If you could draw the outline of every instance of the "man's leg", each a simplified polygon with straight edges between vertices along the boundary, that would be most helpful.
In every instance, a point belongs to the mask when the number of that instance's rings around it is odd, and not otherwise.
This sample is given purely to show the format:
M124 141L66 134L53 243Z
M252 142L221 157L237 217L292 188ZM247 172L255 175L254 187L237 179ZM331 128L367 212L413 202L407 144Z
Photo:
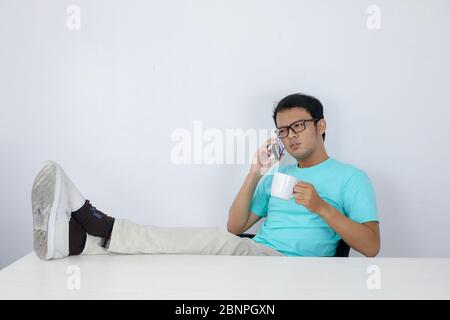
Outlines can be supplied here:
M133 254L146 253L202 254L219 255L283 255L277 251L255 242L248 238L241 238L218 228L163 228L139 225L125 219L115 219L96 209L79 192L60 166L53 162L48 161L37 175L33 185L32 199L34 230L34 245L37 255L42 259L46 260L79 254L106 253L105 246L109 252Z
M186 227L166 228L140 225L126 219L116 219L107 215L91 205L90 201L86 200L83 206L71 214L73 220L87 232L88 236L87 247L83 250L83 254L100 253L106 252L103 248L107 247L108 252L131 254L162 253L183 254L226 255L282 255L272 249L259 244L248 238L241 238L222 229L211 227Z
M186 227L166 228L150 226L144 226L136 224L126 219L116 219L109 244L108 251L118 253L129 253L133 254L146 253L194 254L209 255L283 255L277 251L257 243L251 239L247 238L242 238L217 227Z
M103 254L108 252L122 254L188 254L211 255L236 255L259 256L283 256L282 254L273 249L258 243L249 238L242 238L219 228L209 227L184 227L166 228L150 226L138 225L127 219L115 219L114 227L110 238L106 244L106 248L103 247L104 239L100 237L87 236L86 244L82 254Z
M72 213L72 218L87 231L88 237L82 254L95 254L108 252L127 254L147 254L158 253L181 254L224 255L276 255L281 256L282 254L273 249L258 243L248 238L242 238L219 228L209 227L174 227L168 228L139 225L127 219L116 219L108 216L91 205L88 199L80 209Z

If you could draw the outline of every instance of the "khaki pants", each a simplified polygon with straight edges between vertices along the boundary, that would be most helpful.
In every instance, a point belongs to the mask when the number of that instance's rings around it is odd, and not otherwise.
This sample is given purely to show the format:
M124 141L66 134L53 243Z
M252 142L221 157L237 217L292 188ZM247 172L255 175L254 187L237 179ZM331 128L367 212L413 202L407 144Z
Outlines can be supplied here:
M242 238L222 229L205 227L200 228L190 227L163 228L159 227L138 225L127 219L116 219L114 225L110 241L106 249L100 246L103 239L88 235L85 247L82 254L100 254L110 252L124 254L188 254L211 255L237 255L260 256L283 256L280 252L256 242L249 238Z

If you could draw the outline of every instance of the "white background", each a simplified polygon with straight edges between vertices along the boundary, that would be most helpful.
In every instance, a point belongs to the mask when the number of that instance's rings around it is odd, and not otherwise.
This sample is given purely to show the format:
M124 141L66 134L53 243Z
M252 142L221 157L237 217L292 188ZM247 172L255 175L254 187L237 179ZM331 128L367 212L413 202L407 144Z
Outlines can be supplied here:
M201 120L204 128L272 129L271 113L275 102L291 93L304 92L315 95L322 101L328 123L326 146L329 155L341 161L351 163L365 171L374 183L381 220L382 240L381 256L410 257L450 257L450 214L447 202L450 194L449 163L450 44L448 40L450 3L446 1L299 1L210 1L24 1L0 0L0 268L5 266L32 250L32 226L30 196L32 180L42 161L52 159L60 163L82 192L99 209L113 216L129 218L139 223L163 226L225 226L229 207L248 170L247 165L174 165L171 161L172 131L182 128L192 130L194 121ZM374 3L381 8L381 30L368 30L366 9ZM72 31L67 28L67 7L72 4L81 7L81 29Z

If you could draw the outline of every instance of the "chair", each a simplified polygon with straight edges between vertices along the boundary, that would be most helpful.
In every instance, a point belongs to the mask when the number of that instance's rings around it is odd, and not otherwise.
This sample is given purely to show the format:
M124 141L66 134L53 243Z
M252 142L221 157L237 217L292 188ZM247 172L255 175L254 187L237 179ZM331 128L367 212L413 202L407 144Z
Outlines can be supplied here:
M349 255L350 247L341 239L338 244L334 257L348 257ZM247 233L243 233L238 235L241 237L252 238L256 235Z

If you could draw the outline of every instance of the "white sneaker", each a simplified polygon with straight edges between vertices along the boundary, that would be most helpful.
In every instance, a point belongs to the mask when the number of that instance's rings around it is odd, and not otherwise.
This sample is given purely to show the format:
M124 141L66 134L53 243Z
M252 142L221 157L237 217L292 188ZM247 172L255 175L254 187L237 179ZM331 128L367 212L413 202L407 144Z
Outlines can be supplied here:
M61 167L56 163L52 161L45 161L34 179L32 190L33 237L34 241L34 250L40 259L47 260L69 256L69 222L71 218L71 213L82 207L86 200L77 189Z

